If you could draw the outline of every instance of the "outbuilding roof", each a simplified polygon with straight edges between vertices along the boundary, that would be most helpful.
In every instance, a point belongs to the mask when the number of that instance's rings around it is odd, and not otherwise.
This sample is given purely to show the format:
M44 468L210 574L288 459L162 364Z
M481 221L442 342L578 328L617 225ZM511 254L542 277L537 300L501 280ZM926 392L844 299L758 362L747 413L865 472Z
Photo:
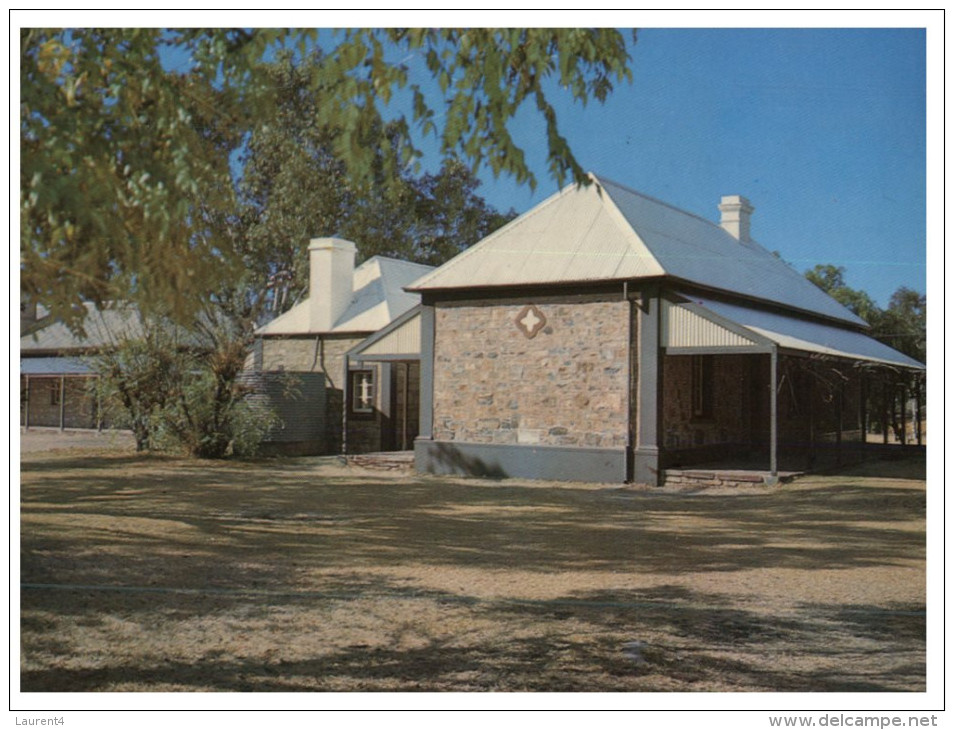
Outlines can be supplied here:
M867 324L814 285L792 267L754 241L740 241L716 223L674 207L609 180L591 174L593 184L585 187L570 185L415 283L408 290L418 292L477 288L626 281L655 277L664 277L767 302L859 326Z
M33 354L48 353L85 352L104 346L113 345L126 338L140 336L142 332L141 320L132 306L118 306L99 309L92 303L85 303L86 313L83 322L85 337L78 336L61 321L54 321L45 325L40 321L35 332L22 336L20 340L20 352Z
M420 295L404 290L408 285L432 271L433 267L376 255L354 269L353 286L354 294L350 304L336 322L330 333L373 332L384 327L420 302ZM258 335L279 335L312 334L309 324L309 303L307 298L258 330Z

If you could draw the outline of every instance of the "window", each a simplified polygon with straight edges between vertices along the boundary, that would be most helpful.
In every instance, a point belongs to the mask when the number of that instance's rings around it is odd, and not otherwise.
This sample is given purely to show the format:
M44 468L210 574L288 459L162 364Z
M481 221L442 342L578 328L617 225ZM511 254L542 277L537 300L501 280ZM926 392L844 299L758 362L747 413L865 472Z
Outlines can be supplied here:
M713 355L693 355L692 360L692 381L691 385L692 391L692 418L697 419L707 419L712 417L713 389L712 385Z
M351 372L351 409L353 413L362 414L368 414L373 412L375 399L375 384L374 371L370 370L359 370Z

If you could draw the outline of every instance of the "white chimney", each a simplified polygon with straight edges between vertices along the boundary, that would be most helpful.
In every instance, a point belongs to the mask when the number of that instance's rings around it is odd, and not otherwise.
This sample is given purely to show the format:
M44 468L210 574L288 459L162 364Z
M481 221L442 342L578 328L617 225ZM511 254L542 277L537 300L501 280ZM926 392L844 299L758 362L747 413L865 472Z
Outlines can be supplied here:
M751 241L750 232L750 221L754 208L745 197L738 195L723 196L718 209L722 212L720 223L721 227L742 243Z
M309 249L310 282L309 305L310 330L314 332L326 332L331 330L351 302L353 294L353 281L356 247L354 243L342 239L330 238L319 238L310 240Z

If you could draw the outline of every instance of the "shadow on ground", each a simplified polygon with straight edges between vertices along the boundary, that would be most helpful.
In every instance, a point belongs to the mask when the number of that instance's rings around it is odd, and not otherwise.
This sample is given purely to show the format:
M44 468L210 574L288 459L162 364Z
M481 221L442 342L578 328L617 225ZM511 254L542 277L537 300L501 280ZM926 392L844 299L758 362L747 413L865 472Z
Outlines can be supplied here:
M924 564L924 539L924 488L894 463L889 476L829 475L758 493L679 494L576 485L380 476L341 468L321 470L306 460L237 465L132 457L71 457L28 460L22 472L21 529L22 690L27 691L443 691L915 691L924 689L924 605L920 602L898 605L797 604L778 614L746 598L664 584L672 576L769 570L848 570ZM568 590L557 600L477 597L466 582L427 591L386 574L408 566L494 577L505 574L647 576L665 585L640 591ZM113 586L113 591L63 586Z
M208 646L190 660L156 657L96 666L53 666L21 673L22 691L68 692L105 691L664 691L880 692L924 690L924 611L914 607L812 605L783 616L714 604L715 596L679 588L667 587L645 592L593 592L547 601L481 601L434 593L413 596L416 607L444 606L446 615L470 613L475 623L492 624L510 637L500 642L499 634L445 635L424 633L413 647L367 640L316 645L303 652L242 657L241 647ZM111 596L106 613L102 595L81 595L73 608L80 625L93 632L112 617L141 613L140 621L179 622L220 612L240 635L246 621L287 618L296 610L327 616L339 598L270 600L244 597L240 610L216 597L198 597L184 601L172 597ZM34 650L69 655L72 647L50 635L51 622L24 621L23 631L46 635ZM33 609L43 609L43 594L28 601ZM370 612L390 610L389 605L372 607Z

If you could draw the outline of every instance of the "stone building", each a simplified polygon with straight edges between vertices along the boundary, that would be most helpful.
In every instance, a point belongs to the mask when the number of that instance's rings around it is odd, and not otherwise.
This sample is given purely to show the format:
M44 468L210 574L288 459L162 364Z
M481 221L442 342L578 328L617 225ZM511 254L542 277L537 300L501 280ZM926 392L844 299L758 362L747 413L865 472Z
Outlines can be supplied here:
M850 446L866 447L874 424L887 434L903 387L918 389L923 365L865 335L867 325L750 237L751 204L739 195L722 198L718 224L595 176L587 188L568 187L408 287L421 296L421 418L415 458L419 471L430 472L658 484L687 466L715 463L760 471L773 482L781 470L804 468L830 456L841 459Z
M249 359L248 376L273 383L281 376L295 388L296 380L310 383L309 392L280 403L273 401L284 425L270 437L272 448L286 452L306 454L366 453L376 451L410 449L417 432L420 368L418 296L403 289L433 268L376 255L355 268L356 246L351 242L333 238L312 239L309 248L309 297L258 330L256 344Z

